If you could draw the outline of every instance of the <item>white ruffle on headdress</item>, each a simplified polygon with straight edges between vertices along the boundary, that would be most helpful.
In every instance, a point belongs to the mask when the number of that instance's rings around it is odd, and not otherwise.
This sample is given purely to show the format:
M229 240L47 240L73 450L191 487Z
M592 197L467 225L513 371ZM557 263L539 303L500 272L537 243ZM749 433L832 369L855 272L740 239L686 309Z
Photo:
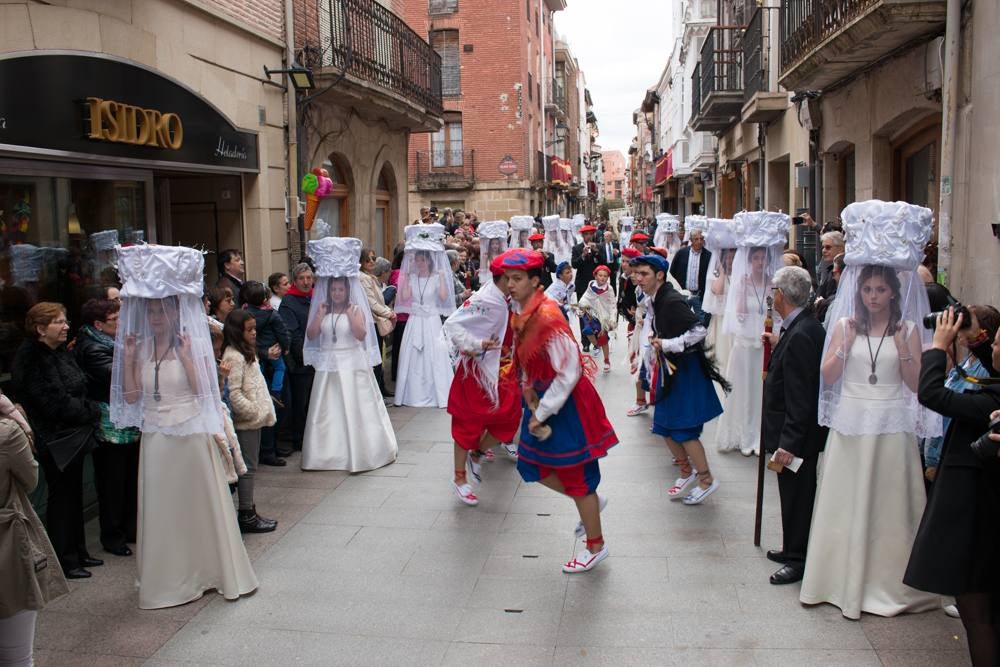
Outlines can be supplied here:
M789 216L781 212L755 211L751 212L743 211L735 215L733 221L733 229L737 243L737 247L764 247L786 244L790 222Z
M534 219L532 216L524 215L515 215L510 218L510 226L512 230L516 232L532 230L534 226Z
M573 221L571 218L559 218L559 231L568 231L572 232L574 230Z
M844 261L846 265L860 265L871 264L890 267L900 270L914 270L923 259L925 246L929 240L933 229L933 214L930 209L904 202L888 202L877 200L851 203L842 212L841 217L845 234L845 248Z
M444 248L443 242L445 235L445 227L439 223L433 223L431 224L421 224L409 225L404 228L405 242L405 250L425 250L433 252L443 252Z
M307 253L313 260L316 268L315 273L317 277L357 277L359 273L360 254L362 247L361 241L357 238L326 237L316 240L310 240L307 245Z
M586 224L586 215L577 213L572 218L574 228L578 230L578 229Z
M543 227L546 232L552 232L559 231L560 227L559 225L560 219L558 215L548 215L542 217L542 221Z
M492 239L498 238L507 239L509 227L507 222L502 220L496 220L494 221L488 221L480 223L477 229L477 233L481 238Z
M708 221L708 227L705 236L705 246L713 253L721 249L733 248L737 247L736 237L733 228L734 224L732 219L710 218Z
M145 244L118 248L118 271L123 284L120 296L156 299L179 295L189 295L201 298L204 290L204 257L201 251L188 247Z
M618 221L618 226L619 230L626 230L630 231L634 229L634 217L630 216L622 216Z
M690 242L690 236L693 231L701 231L704 235L708 228L708 217L701 215L692 214L686 216L684 220L685 233L684 238L684 242Z
M679 231L680 226L680 222L677 216L666 212L661 212L656 215L656 229L657 233L665 232L668 233L675 233Z

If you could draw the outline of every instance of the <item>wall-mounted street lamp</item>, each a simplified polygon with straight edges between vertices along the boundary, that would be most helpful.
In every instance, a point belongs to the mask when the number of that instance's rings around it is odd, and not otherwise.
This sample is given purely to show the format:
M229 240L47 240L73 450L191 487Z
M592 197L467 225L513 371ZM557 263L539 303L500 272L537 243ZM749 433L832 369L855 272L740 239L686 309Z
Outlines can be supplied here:
M310 91L316 87L311 70L293 63L292 67L281 69L269 69L266 65L264 68L265 75L269 81L272 74L285 74L289 75L293 86L296 91L303 92Z
M556 138L550 141L545 142L545 147L547 148L555 144L563 142L565 139L565 135L569 128L563 120L559 120L554 128L556 132Z

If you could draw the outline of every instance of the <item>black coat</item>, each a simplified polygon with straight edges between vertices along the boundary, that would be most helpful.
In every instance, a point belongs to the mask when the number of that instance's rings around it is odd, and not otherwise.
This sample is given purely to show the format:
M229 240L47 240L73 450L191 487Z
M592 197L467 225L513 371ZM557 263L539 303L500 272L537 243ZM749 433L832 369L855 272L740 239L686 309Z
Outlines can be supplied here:
M682 289L686 289L688 264L690 253L690 247L683 247L677 251L671 263L669 270ZM711 252L703 248L700 254L700 258L698 284L698 295L705 295L708 268L711 257Z
M107 345L82 330L76 338L74 354L77 364L87 377L88 397L92 400L105 403L110 401L110 390L112 366L114 350L113 345Z
M245 303L242 298L242 290L244 282L237 279L227 274L223 274L219 278L216 284L217 287L227 287L232 290L235 304L239 307L243 306Z
M541 280L542 287L546 289L552 284L554 279L553 275L558 268L552 253L542 251L545 260Z
M36 437L36 444L40 450L44 450L47 443L58 432L90 424L97 425L100 415L99 406L89 398L87 377L77 364L71 352L64 346L54 349L34 339L24 341L16 354L13 365L13 385L16 397L23 406Z
M305 367L302 355L311 299L308 297L289 293L283 298L278 312L284 322L290 337L289 357L293 371Z
M639 287L633 284L629 278L624 277L621 282L618 292L617 308L620 316L626 320L629 324L635 325L635 310L637 306L637 291Z
M923 515L903 581L913 588L944 595L994 592L1000 591L1000 577L996 570L1000 553L1000 458L983 463L972 452L969 445L987 431L990 412L1000 408L1000 385L986 386L979 392L957 393L945 387L947 359L944 351L932 349L923 353L918 398L922 405L952 420L946 435L941 461L928 504Z
M257 338L256 343L258 355L266 358L268 349L276 343L280 345L282 352L287 353L291 345L291 336L283 318L274 309L263 309L249 306L245 309L253 316L256 322Z
M816 457L825 447L828 429L818 424L818 404L820 389L820 369L825 336L825 331L810 310L804 310L789 324L772 352L763 394L763 440L766 451L773 452L780 448L802 458Z
M572 267L576 270L575 281L575 286L578 299L581 299L590 282L594 277L593 275L595 268L603 263L600 259L600 255L598 251L599 245L595 244L595 251L588 254L584 252L585 243L578 243L572 248L571 263Z

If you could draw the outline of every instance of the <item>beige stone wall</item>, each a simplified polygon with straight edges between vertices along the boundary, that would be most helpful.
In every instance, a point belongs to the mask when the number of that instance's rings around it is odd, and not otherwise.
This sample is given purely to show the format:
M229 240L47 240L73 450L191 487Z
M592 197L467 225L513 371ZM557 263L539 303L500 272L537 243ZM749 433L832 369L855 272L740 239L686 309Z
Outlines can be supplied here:
M284 113L283 90L262 84L262 66L280 67L284 46L252 27L212 10L212 3L177 0L61 0L47 4L6 0L0 4L0 48L4 51L28 51L38 49L80 50L108 54L132 60L180 81L220 109L236 126L259 133L260 174L243 177L244 245L249 276L256 278L287 268L287 241L284 206L285 180ZM260 123L260 108L264 110L265 122Z

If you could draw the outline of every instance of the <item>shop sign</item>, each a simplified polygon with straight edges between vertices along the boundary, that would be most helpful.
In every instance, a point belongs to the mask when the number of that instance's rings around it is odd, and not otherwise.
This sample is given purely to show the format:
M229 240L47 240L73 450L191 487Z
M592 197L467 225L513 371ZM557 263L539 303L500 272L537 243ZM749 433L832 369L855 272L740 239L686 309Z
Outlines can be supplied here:
M518 165L511 155L507 154L500 162L498 166L499 173L505 176L511 176L517 173Z
M257 133L239 129L205 98L171 78L133 62L100 54L38 51L25 55L0 55L0 98L6 105L0 112L0 152L23 153L33 157L46 156L85 161L120 163L151 167L219 171L259 172Z

